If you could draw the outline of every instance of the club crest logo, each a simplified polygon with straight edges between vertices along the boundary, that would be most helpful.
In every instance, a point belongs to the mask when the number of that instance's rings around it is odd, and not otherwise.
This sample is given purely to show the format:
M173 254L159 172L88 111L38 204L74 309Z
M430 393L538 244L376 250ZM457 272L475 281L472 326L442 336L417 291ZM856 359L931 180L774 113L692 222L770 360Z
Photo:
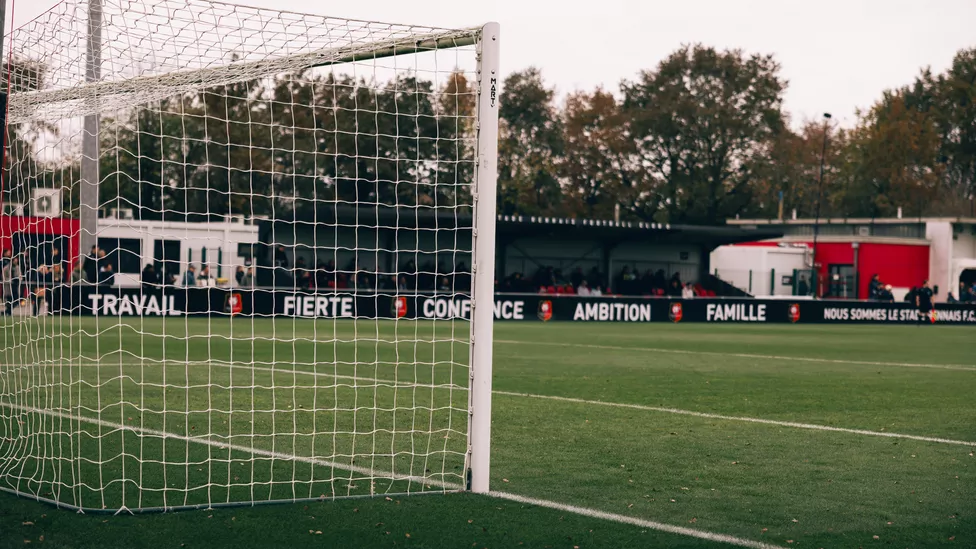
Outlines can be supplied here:
M789 306L788 313L789 320L793 323L799 322L800 316L800 305L794 303Z
M544 300L539 303L538 312L538 318L545 322L551 320L553 314L552 307L552 302L549 300Z
M393 313L396 318L401 318L407 315L407 301L406 297L396 297L393 302Z
M233 292L226 295L225 298L224 312L233 316L239 314L243 311L243 305L240 293Z
M671 321L677 323L681 321L683 317L683 306L681 302L672 302L669 307L669 317Z

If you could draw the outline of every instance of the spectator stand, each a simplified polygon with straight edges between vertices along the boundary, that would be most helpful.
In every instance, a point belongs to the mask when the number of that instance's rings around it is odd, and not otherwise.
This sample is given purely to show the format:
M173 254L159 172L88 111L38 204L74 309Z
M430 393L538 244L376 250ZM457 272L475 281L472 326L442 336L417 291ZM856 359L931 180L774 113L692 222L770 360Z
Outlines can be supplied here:
M366 289L406 292L466 292L470 289L469 256L471 233L471 217L426 206L377 206L363 209L339 204L316 213L316 218L261 223L255 259L257 270L256 285L264 287L349 290ZM584 280L587 292L619 294L624 265L635 274L623 284L628 295L681 295L683 285L690 282L703 296L723 290L709 276L709 252L719 245L780 237L783 233L775 229L750 229L599 220L498 215L496 227L496 279L498 292L531 293L577 293ZM677 285L673 290L669 284L677 273Z
M733 288L717 283L709 273L710 252L718 246L780 237L782 232L775 229L746 229L735 227L713 227L636 222L503 215L498 217L496 270L499 278L498 291L502 293L526 293L645 296L650 297L681 297L684 287L689 283L697 296L743 295Z

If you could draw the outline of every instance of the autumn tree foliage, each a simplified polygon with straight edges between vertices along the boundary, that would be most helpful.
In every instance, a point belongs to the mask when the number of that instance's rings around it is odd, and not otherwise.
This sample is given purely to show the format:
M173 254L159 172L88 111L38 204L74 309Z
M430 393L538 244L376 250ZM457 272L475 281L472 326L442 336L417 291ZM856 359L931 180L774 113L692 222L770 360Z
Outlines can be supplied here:
M689 44L619 85L619 89L559 90L546 81L543 71L532 67L507 75L500 92L498 209L500 213L719 225L736 216L814 215L819 203L823 216L857 216L976 215L976 48L958 52L948 70L938 75L924 69L908 87L885 91L876 103L861 111L853 128L817 120L790 120L782 106L787 83L774 56ZM242 214L314 219L321 209L339 203L433 206L471 203L466 190L474 175L475 87L461 72L435 83L411 72L395 75L387 82L367 82L345 74L309 74L237 83L164 100L150 108L140 107L102 120L102 201L133 208L140 218L175 211L215 216ZM8 175L3 200L26 195L25 180L71 188L78 177L77 158L34 158L38 142L57 138L59 127L30 124L10 128L9 148L18 168ZM45 68L25 59L15 59L21 79L10 84L14 91L30 91L44 86ZM821 154L825 163L823 193L819 186Z

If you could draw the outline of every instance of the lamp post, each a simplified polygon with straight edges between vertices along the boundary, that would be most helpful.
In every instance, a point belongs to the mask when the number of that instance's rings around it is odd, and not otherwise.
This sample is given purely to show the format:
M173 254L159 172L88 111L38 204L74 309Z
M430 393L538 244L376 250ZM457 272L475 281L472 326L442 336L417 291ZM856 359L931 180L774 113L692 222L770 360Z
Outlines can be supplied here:
M818 188L818 195L816 207L812 252L812 257L814 282L813 286L814 292L814 297L819 297L820 279L820 274L817 265L817 246L819 231L823 190L825 162L825 154L827 146L829 127L830 113L824 113L824 131L821 155Z

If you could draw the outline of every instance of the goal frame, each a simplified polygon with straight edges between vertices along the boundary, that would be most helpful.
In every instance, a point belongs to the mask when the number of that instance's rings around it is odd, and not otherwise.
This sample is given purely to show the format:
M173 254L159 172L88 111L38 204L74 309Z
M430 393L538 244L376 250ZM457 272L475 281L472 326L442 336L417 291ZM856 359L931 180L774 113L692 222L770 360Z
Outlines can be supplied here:
M499 23L491 22L479 28L464 29L439 35L422 35L403 40L377 42L372 50L365 48L314 53L320 61L307 66L316 67L472 45L476 47L477 91L475 101L473 178L470 184L472 202L471 253L471 273L469 338L467 447L462 490L485 494L490 492L490 471L495 255L496 203L499 119L498 110L500 82L499 63L500 28ZM83 253L96 241L100 178L98 160L100 156L98 99L89 99L85 105L84 126L79 183L79 248ZM85 83L77 88L27 93L50 96L40 102L57 102L81 99L84 91L103 87L100 77L101 53L101 0L90 0L88 35L86 42ZM87 512L101 511L21 492L13 492L64 508ZM277 502L281 500L211 503L205 507L250 506ZM169 511L182 507L169 507L122 509L131 512ZM29 118L31 113L22 112L20 117ZM200 508L205 506L191 505L185 508ZM200 73L213 72L207 68Z

